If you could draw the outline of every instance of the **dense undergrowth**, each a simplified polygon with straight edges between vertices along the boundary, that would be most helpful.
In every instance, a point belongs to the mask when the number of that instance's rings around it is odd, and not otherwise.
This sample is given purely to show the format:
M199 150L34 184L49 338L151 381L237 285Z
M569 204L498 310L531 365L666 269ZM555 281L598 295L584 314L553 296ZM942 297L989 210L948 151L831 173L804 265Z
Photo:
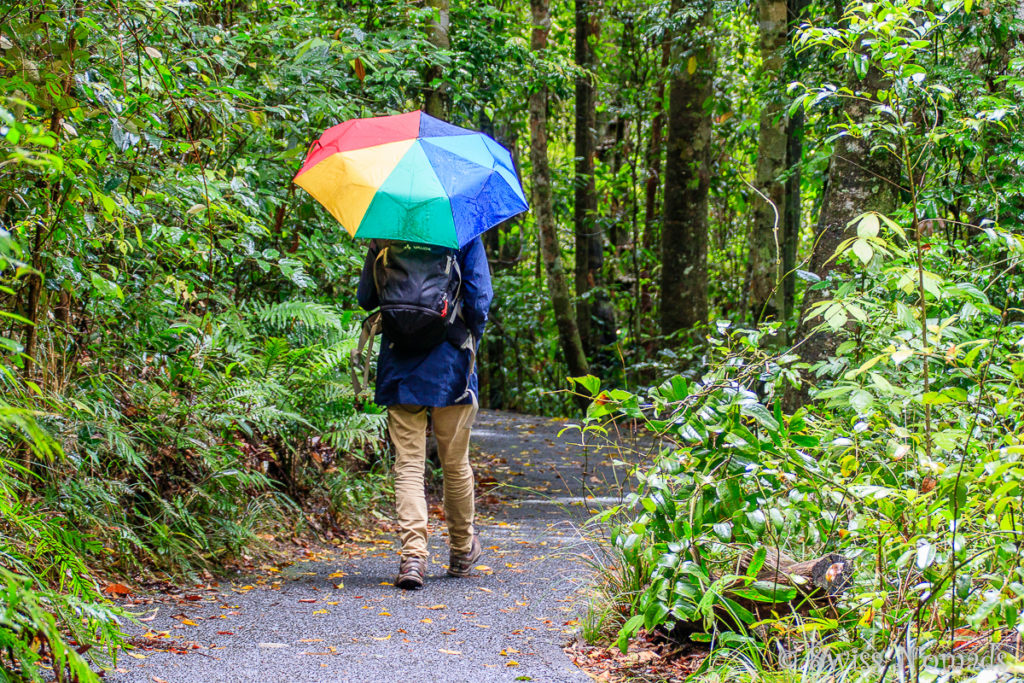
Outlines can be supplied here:
M310 136L342 118L405 106L404 81L391 80L372 89L372 99L333 97L332 91L358 91L364 78L339 53L366 54L366 63L402 60L383 51L403 34L402 25L364 34L355 17L328 3L267 5L234 15L230 4L16 3L0 11L0 429L0 679L95 681L95 670L114 661L124 618L102 590L113 580L143 581L180 578L256 558L297 533L342 534L386 494L387 480L378 474L383 421L380 410L352 395L347 360L361 321L353 311L360 249L288 187ZM333 42L315 37L326 19L339 22ZM402 41L418 44L417 32L409 29Z
M882 73L888 90L811 89L796 106L839 96L866 98L876 115L858 126L838 126L838 134L863 136L904 165L905 202L892 216L866 213L850 224L853 234L833 255L843 268L815 286L828 294L807 312L836 343L827 358L813 365L800 361L802 341L773 352L778 325L739 329L723 321L708 334L705 369L638 392L600 390L597 378L579 380L586 393L597 397L581 429L603 431L611 420L638 420L661 439L661 448L636 474L637 491L626 504L601 516L612 523L610 559L601 573L604 590L587 615L585 636L625 642L642 628L674 641L714 644L703 671L730 680L997 680L1019 680L1024 600L1024 440L1024 310L1020 302L1024 231L1016 211L969 224L940 211L954 166L943 159L977 154L979 137L1018 138L1018 106L1004 98L969 100L959 74L936 45L958 8L940 16L915 3L853 4L844 30L804 28L801 41L827 46ZM800 561L836 553L852 560L854 578L826 600L823 591L781 586L758 575L767 555L778 550ZM1015 205L1018 177L1006 170L1021 160L1011 153L985 160L995 181L972 186L966 214L996 216L1003 201ZM790 414L783 410L788 392L808 386L812 402ZM1007 92L1020 94L1019 78L1006 76ZM860 42L872 46L865 53L845 48Z

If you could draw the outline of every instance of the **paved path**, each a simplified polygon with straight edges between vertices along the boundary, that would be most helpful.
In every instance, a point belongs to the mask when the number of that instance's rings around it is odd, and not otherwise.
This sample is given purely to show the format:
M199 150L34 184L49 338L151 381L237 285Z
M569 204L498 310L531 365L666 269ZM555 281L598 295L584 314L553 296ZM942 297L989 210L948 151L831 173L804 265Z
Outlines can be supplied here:
M622 492L615 482L625 478L625 467L613 465L613 451L579 448L579 431L558 435L565 422L483 410L477 420L473 444L479 477L493 476L498 484L485 498L478 525L486 552L470 579L446 577L447 548L442 523L432 518L431 560L425 589L407 593L389 585L398 566L391 533L355 547L324 553L277 573L271 571L238 582L134 607L149 619L142 642L153 649L139 649L121 659L108 680L180 683L368 681L380 682L589 681L561 651L576 631L576 621L586 604L580 597L590 575L586 559L594 550L579 529L589 509L614 502Z

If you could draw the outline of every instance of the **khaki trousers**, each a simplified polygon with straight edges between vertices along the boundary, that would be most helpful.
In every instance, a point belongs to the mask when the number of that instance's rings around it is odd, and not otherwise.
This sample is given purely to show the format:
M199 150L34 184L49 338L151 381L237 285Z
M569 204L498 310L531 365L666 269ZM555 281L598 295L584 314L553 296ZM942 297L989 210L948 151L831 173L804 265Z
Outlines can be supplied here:
M427 541L428 535L427 508L424 490L424 475L426 452L427 406L397 405L388 408L388 427L396 452L394 471L397 517L402 556L428 557ZM470 404L431 408L442 468L444 508L451 550L458 553L467 553L471 550L474 516L474 477L469 461L469 444L472 424L476 414L476 407Z

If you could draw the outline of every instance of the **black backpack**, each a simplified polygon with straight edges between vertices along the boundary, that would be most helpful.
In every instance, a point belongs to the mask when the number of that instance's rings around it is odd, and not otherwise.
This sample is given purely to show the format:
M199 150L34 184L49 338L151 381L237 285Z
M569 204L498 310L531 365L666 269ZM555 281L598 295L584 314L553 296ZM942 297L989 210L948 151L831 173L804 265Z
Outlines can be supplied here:
M462 279L455 250L439 246L393 241L382 241L374 266L373 275L380 303L382 333L397 350L409 352L421 352L431 349L447 339L451 328L459 314Z

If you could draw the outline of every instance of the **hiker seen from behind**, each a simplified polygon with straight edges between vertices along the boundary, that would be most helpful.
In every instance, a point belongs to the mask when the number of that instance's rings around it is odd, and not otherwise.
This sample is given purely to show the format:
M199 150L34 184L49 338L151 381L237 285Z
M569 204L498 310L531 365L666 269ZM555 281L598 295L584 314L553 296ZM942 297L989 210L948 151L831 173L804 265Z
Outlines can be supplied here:
M470 433L477 411L476 351L486 323L493 294L488 264L482 242L478 236L460 249L385 240L371 241L358 287L358 304L369 312L379 308L366 322L363 343L379 329L383 332L377 364L375 402L388 408L388 430L395 449L394 471L397 521L400 544L400 567L395 586L412 590L423 587L428 557L428 524L424 482L428 414L433 423L443 475L443 502L450 543L448 575L465 578L482 552L475 526L474 475L469 460Z

